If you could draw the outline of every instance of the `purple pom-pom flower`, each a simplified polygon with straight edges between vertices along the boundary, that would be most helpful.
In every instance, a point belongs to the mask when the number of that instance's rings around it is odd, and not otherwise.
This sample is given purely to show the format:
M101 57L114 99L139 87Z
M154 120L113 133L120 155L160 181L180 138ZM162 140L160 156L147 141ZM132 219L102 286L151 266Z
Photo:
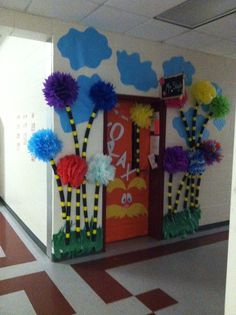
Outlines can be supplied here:
M100 110L109 111L113 109L113 108L117 103L117 96L114 87L111 83L107 83L101 80L100 80L94 84L91 88L89 93L92 100L95 106L95 110Z
M200 148L203 153L205 160L207 165L211 165L215 162L219 162L223 159L222 152L221 144L218 142L214 140L207 140L209 141L205 141L201 144Z
M64 73L57 71L52 74L46 79L44 83L44 87L43 91L45 98L46 101L49 106L53 106L56 109L62 109L69 105L72 105L76 100L78 96L78 91L79 89L76 81L70 74Z
M164 167L167 172L172 174L178 172L186 172L188 169L188 165L189 163L187 153L181 146L173 146L175 147L170 147L166 149L164 157Z

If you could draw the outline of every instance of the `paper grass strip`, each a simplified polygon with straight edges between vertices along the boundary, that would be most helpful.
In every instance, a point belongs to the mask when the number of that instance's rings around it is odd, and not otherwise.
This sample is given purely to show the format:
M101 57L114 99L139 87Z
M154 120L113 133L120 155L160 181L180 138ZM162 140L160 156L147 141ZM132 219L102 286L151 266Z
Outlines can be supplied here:
M140 173L140 129L143 128L149 128L151 124L151 120L153 116L154 112L153 108L148 104L141 104L136 103L130 110L130 116L134 126L132 129L133 133L133 139L134 145L133 149L134 159L133 165L136 170L136 174L139 175Z
M166 215L164 216L163 225L163 229L164 239L168 239L172 237L175 237L180 236L184 238L189 234L193 233L198 229L199 223L201 216L201 211L198 207L197 209L194 209L194 211L190 210L185 210L177 213L173 216Z
M45 80L43 92L48 105L53 107L58 110L66 110L71 127L72 135L74 140L75 150L76 154L79 155L79 147L78 136L71 108L71 106L76 100L78 96L78 92L79 88L76 81L70 74L64 73L57 71L52 74Z
M173 213L176 213L178 208L180 196L184 185L187 178L187 173L185 174L184 175L181 181L180 182L177 192L174 205L173 209Z
M94 203L93 215L92 234L92 240L95 241L96 239L97 230L97 226L99 198L100 185L103 185L107 186L108 185L110 181L114 180L115 174L115 167L111 164L112 162L112 158L106 155L100 154L96 154L90 161L89 163L88 172L86 176L87 180L91 183L95 184Z
M67 155L59 160L57 170L58 168L58 173L61 177L63 185L68 185L67 196L67 208L66 231L66 239L70 238L70 230L69 232L70 227L69 220L71 208L71 200L72 188L76 188L76 235L78 238L80 231L80 191L79 187L83 181L87 171L87 165L85 160L76 155Z
M54 159L58 153L60 153L62 149L62 143L57 136L52 130L48 129L41 129L34 133L28 142L28 150L33 156L39 160L46 162L50 162L56 181L59 195L60 199L60 204L62 212L62 218L65 219L66 217L66 210L65 199L62 185L60 177L57 172L57 168Z

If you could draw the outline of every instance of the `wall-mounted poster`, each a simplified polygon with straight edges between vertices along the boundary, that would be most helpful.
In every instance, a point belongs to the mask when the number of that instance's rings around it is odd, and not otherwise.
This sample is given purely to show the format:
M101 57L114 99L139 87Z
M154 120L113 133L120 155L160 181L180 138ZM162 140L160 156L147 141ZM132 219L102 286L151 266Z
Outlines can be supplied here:
M182 97L184 94L184 74L182 73L177 75L163 78L162 89L162 99L168 99Z

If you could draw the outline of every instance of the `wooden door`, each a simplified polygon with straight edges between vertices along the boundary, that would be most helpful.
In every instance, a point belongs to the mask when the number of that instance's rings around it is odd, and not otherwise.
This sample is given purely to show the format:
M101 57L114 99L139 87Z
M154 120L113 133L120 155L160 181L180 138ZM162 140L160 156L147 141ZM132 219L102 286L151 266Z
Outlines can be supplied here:
M163 193L164 175L161 161L164 150L164 144L165 110L164 105L159 99L153 98L126 96L119 95L118 104L112 111L108 113L105 119L106 126L105 139L106 151L112 158L112 162L116 169L116 176L114 181L107 187L105 200L106 208L104 221L105 225L105 243L127 239L150 234L155 237L161 238L163 203ZM134 148L133 144L136 139L134 139L134 125L131 120L130 115L130 108L137 103L150 104L159 115L160 127L158 137L160 141L159 146L159 155L156 157L158 165L157 169L152 170L148 158L150 151L150 138L153 132L149 129L140 129L139 141L140 153L140 161L139 163L140 171L139 175L134 167ZM150 191L155 195L150 196ZM151 204L155 201L155 205Z

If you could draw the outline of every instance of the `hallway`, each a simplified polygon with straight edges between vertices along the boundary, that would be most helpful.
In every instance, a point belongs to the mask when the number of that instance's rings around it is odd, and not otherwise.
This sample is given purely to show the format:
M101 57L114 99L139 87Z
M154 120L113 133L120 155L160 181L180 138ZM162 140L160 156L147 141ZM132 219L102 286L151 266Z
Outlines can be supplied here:
M149 238L141 238L130 241L116 243L108 246L107 252L62 263L52 263L31 240L5 209L1 205L0 225L0 315L31 315L35 314L48 315L68 315L72 314L87 315L145 315L149 314L168 315L223 315L228 233L226 228L199 232L187 240L176 243L176 240L158 242Z

